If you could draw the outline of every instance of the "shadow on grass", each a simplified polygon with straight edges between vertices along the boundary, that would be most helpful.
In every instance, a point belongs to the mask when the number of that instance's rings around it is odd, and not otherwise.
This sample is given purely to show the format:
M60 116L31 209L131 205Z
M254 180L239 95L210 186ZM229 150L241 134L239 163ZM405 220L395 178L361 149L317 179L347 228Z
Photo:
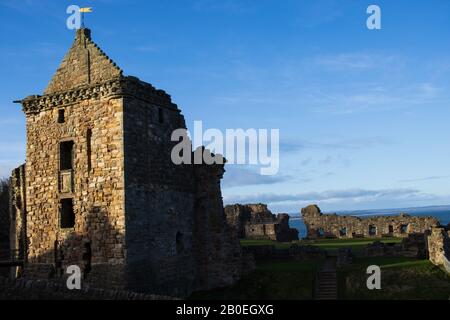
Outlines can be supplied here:
M428 300L432 299L443 300L449 299L450 295L450 276L427 260L421 260L409 258L377 257L371 258L357 258L354 265L338 270L339 295L340 299L376 300ZM381 269L381 290L368 290L366 284L367 279L369 275L366 272L368 265L378 265Z
M242 279L235 285L231 287L196 293L189 298L196 300L227 300L231 299L244 300L305 300L312 299L313 288L316 271L321 265L323 261L261 261L257 263L256 270Z

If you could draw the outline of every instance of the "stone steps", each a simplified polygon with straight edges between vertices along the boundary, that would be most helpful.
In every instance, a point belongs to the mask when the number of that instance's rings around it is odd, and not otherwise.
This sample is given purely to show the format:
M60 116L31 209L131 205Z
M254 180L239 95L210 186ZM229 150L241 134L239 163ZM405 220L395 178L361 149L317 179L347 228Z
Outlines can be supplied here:
M316 300L336 300L338 296L337 293L337 283L336 262L334 257L328 257L324 264L322 268L317 275L317 280L316 284L315 297Z

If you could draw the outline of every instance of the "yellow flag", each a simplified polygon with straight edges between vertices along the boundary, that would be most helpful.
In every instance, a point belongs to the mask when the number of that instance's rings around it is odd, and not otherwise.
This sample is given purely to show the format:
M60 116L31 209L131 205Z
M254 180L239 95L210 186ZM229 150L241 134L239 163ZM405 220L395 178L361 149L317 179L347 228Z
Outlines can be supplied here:
M79 12L86 13L92 12L92 7L83 7L85 8L80 8Z

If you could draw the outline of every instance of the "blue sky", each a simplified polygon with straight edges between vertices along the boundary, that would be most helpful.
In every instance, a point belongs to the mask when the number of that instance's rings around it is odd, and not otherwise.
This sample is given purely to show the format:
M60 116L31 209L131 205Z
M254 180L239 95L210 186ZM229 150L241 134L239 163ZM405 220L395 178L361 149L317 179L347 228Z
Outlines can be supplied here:
M0 0L1 35L0 50L0 176L6 176L11 169L24 161L25 145L25 121L19 106L11 102L29 95L42 93L73 39L73 32L65 28L67 5L94 6L94 13L87 15L86 23L92 30L94 40L124 71L167 91L181 108L191 129L195 120L201 120L206 128L251 128L280 129L281 143L280 173L275 176L260 176L254 167L228 166L223 183L224 202L267 202L274 211L296 212L307 203L317 203L325 210L385 208L450 204L450 125L450 18L450 2L446 0L412 1L317 0L313 1L267 0L120 1L110 0L83 2L68 1ZM380 5L382 12L382 30L371 31L366 28L366 9L371 4Z

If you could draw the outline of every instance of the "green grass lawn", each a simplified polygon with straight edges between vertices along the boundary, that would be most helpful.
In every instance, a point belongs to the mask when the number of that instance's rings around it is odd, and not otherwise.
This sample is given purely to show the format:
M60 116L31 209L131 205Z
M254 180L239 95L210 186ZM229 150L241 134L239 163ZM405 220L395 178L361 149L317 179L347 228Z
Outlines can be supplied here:
M242 239L241 241L240 239L241 246L245 247L248 246L255 246L270 245L274 245L276 248L285 249L289 248L292 244L291 242L286 243L268 240L250 240Z
M339 288L339 297L342 299L404 299L442 299L446 300L450 298L450 276L427 260L421 260L409 258L399 258L378 257L374 258L357 258L354 264L346 268L339 270L338 274ZM366 274L367 267L371 265L378 265L381 269L381 290L368 290L366 286L366 281L369 275Z
M409 258L376 257L372 258L357 257L352 265L338 270L339 298L364 300L377 299L389 300L394 299L442 299L446 300L450 298L450 276L427 260L421 260ZM193 294L192 299L278 299L297 300L312 299L312 295L316 270L322 265L323 261L258 261L256 270L242 279L232 287ZM361 250L367 245L377 240L387 243L401 243L401 238L383 238L381 239L327 239L311 241L302 241L294 242L300 245L314 245L330 251L334 251L342 247L352 247L354 252ZM381 267L381 290L368 290L366 286L367 275L366 270L369 265L377 265ZM241 240L241 246L273 245L281 249L289 248L293 243L283 243L267 240Z
M313 288L316 270L321 266L322 261L261 261L257 263L256 270L242 279L235 285L231 287L196 293L190 299L223 300L235 299L250 300L265 300L269 299L282 300L301 300L312 299Z
M402 239L400 238L385 238L371 239L364 238L360 239L344 239L318 240L311 244L311 245L320 247L329 251L336 251L340 248L347 247L351 247L352 251L355 253L361 252L367 245L372 243L375 241L380 241L384 243L401 243Z
M374 239L360 238L362 239L357 238L355 239L330 239L308 240L302 240L294 243L301 245L308 245L317 246L321 248L326 249L330 251L335 251L343 247L351 247L353 251L357 252L362 250L369 244L373 243L374 241L378 240L384 243L401 243L402 239L400 238L380 238ZM285 249L289 248L293 243L284 243L268 240L241 240L241 245L245 247L246 246L270 245L274 245L276 248Z

